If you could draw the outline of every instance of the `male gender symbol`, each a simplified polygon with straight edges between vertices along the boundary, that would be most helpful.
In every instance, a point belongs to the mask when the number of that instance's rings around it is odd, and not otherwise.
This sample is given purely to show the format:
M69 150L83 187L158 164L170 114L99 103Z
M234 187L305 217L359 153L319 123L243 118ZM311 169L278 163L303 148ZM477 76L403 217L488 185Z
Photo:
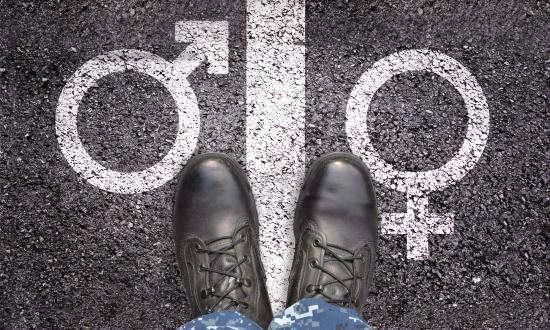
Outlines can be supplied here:
M184 21L177 22L175 30L176 41L191 43L172 63L152 53L133 49L116 50L96 57L88 61L75 72L62 90L57 107L56 120L56 132L62 153L74 170L91 184L108 191L128 194L146 191L159 187L176 176L194 151L199 134L200 122L198 103L194 92L187 79L188 75L205 60L209 61L208 73L228 74L228 25L226 21ZM78 135L77 116L80 104L88 90L102 78L110 74L123 72L127 70L132 70L149 75L159 81L169 91L175 102L179 117L177 135L172 148L158 163L144 170L136 172L120 172L107 169L93 159L86 151Z
M474 167L482 154L488 138L489 128L489 112L486 99L479 84L470 72L456 60L443 54L428 50L408 50L395 53L378 61L362 75L352 91L347 105L346 120L346 131L351 150L365 161L369 167L374 178L389 188L407 193L407 213L390 213L381 215L381 226L382 234L407 234L407 259L426 259L429 255L428 234L448 234L453 231L454 221L454 214L436 214L428 212L428 197L430 192L442 189L461 180L464 175ZM435 170L418 172L398 171L382 159L373 146L368 133L367 121L369 106L377 90L393 76L410 71L427 71L432 72L448 80L463 98L468 116L468 124L465 139L457 155L441 167Z

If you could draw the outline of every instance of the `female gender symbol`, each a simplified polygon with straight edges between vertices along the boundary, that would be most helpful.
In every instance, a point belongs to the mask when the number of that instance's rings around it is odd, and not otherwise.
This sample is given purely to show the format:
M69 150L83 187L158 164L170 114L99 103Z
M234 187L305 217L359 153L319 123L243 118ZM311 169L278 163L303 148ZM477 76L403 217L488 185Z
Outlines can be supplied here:
M454 214L434 214L428 212L428 197L430 192L442 189L461 180L464 175L474 167L482 154L488 138L489 128L489 112L487 102L481 88L471 73L456 60L441 53L428 50L408 50L395 53L378 61L362 75L352 91L347 105L346 122L346 131L351 150L362 158L369 167L374 178L389 188L407 193L407 213L397 213L381 214L382 234L407 234L407 259L424 259L429 257L428 234L450 234L453 230ZM468 113L468 125L465 139L457 155L441 167L435 170L418 172L398 171L380 157L371 142L367 128L368 109L375 94L382 85L394 76L408 71L429 71L441 76L450 82L463 98Z

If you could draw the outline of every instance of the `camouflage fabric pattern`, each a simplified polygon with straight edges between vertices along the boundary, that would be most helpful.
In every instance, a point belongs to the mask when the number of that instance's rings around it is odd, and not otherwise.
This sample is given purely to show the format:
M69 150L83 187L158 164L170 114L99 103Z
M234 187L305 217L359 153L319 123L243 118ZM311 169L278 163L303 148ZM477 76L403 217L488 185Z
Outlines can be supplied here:
M371 329L366 322L354 309L346 308L330 304L320 299L302 299L279 314L274 318L270 324L269 329L274 330L309 329L335 329L339 330L358 329Z
M279 314L274 318L270 324L269 329L274 330L309 329L335 329L339 330L358 329L371 329L359 314L353 309L336 306L319 299L302 299ZM237 329L261 329L257 324L243 315L232 311L221 311L202 316L180 327L179 330L197 330L210 329L214 330Z
M220 311L201 316L181 326L178 330L219 330L235 330L240 329L261 330L261 327L245 316L235 311Z

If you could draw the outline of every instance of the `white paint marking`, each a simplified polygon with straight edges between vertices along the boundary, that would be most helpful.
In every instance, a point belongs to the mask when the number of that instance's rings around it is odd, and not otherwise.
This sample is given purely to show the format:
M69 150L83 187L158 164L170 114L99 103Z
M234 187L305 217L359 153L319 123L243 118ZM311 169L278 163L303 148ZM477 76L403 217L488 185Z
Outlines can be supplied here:
M194 70L202 61L207 61L209 65L206 71L211 74L228 74L229 70L228 65L228 58L229 54L228 45L228 36L229 30L227 21L178 21L175 27L175 38L177 42L191 43L186 48L174 62L174 66ZM186 71L185 76L189 75Z
M382 234L407 234L407 259L424 259L429 257L428 242L428 234L447 234L453 231L453 214L436 215L428 212L428 197L430 192L442 189L461 180L464 175L473 168L481 156L487 141L489 132L489 110L483 91L472 74L456 60L446 55L428 50L409 50L395 53L378 61L362 75L352 91L347 107L346 120L346 130L352 151L361 156L372 172L374 178L389 188L407 193L407 213L382 214ZM410 71L427 71L435 73L449 81L460 94L464 100L468 115L468 125L465 139L457 155L439 169L420 172L398 171L380 157L371 142L367 127L367 120L370 103L378 89L395 75Z
M283 310L286 300L286 293L293 254L294 237L292 228L294 208L304 173L305 121L305 0L288 0L274 1L248 0L247 6L247 168L251 184L256 197L261 227L261 251L267 274L267 284L274 311Z
M131 194L150 190L161 186L178 174L187 160L193 153L198 138L200 123L198 103L193 90L186 78L205 58L210 62L209 72L218 73L227 73L228 48L227 43L227 22L191 22L177 22L176 35L177 41L192 42L173 64L158 56L148 52L130 49L113 51L93 58L80 67L68 81L61 93L57 107L56 120L56 132L61 151L73 169L91 184L110 192ZM144 170L136 172L120 172L109 170L90 157L78 136L77 115L81 101L89 89L97 84L98 80L110 74L123 72L127 70L132 70L149 75L159 81L169 91L177 106L179 119L177 134L173 147L158 163Z

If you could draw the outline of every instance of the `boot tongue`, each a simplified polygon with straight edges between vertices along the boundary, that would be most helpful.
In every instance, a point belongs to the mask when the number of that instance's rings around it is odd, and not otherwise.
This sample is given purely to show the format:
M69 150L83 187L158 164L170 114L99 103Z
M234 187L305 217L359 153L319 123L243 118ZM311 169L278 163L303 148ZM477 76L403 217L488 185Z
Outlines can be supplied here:
M234 289L237 285L237 279L233 277L214 272L210 272L208 281L210 286L214 288L217 295L224 295L228 290L232 290L227 296L217 307L224 309L231 307L231 299L240 300L246 296L241 286ZM234 267L238 262L237 258L224 254L213 254L215 253L209 255L210 261L210 268L231 273L235 273L238 279L242 276L240 267ZM234 248L229 248L233 243L232 239L227 238L214 241L206 245L210 250L223 251L236 255L236 252ZM217 301L219 297L212 297L212 301Z
M325 272L321 271L321 274L319 284L324 286L323 291L326 296L336 300L348 300L348 291L346 286L352 289L353 280L342 281L347 285L343 286L341 283L337 282L327 285L324 284L336 281L333 277ZM346 268L346 264L353 272L353 261L347 261L341 262L328 252L326 251L322 266L329 272L336 276L338 279L343 280L347 279L353 276L353 273ZM354 256L346 251L333 247L329 248L341 258L348 258Z

